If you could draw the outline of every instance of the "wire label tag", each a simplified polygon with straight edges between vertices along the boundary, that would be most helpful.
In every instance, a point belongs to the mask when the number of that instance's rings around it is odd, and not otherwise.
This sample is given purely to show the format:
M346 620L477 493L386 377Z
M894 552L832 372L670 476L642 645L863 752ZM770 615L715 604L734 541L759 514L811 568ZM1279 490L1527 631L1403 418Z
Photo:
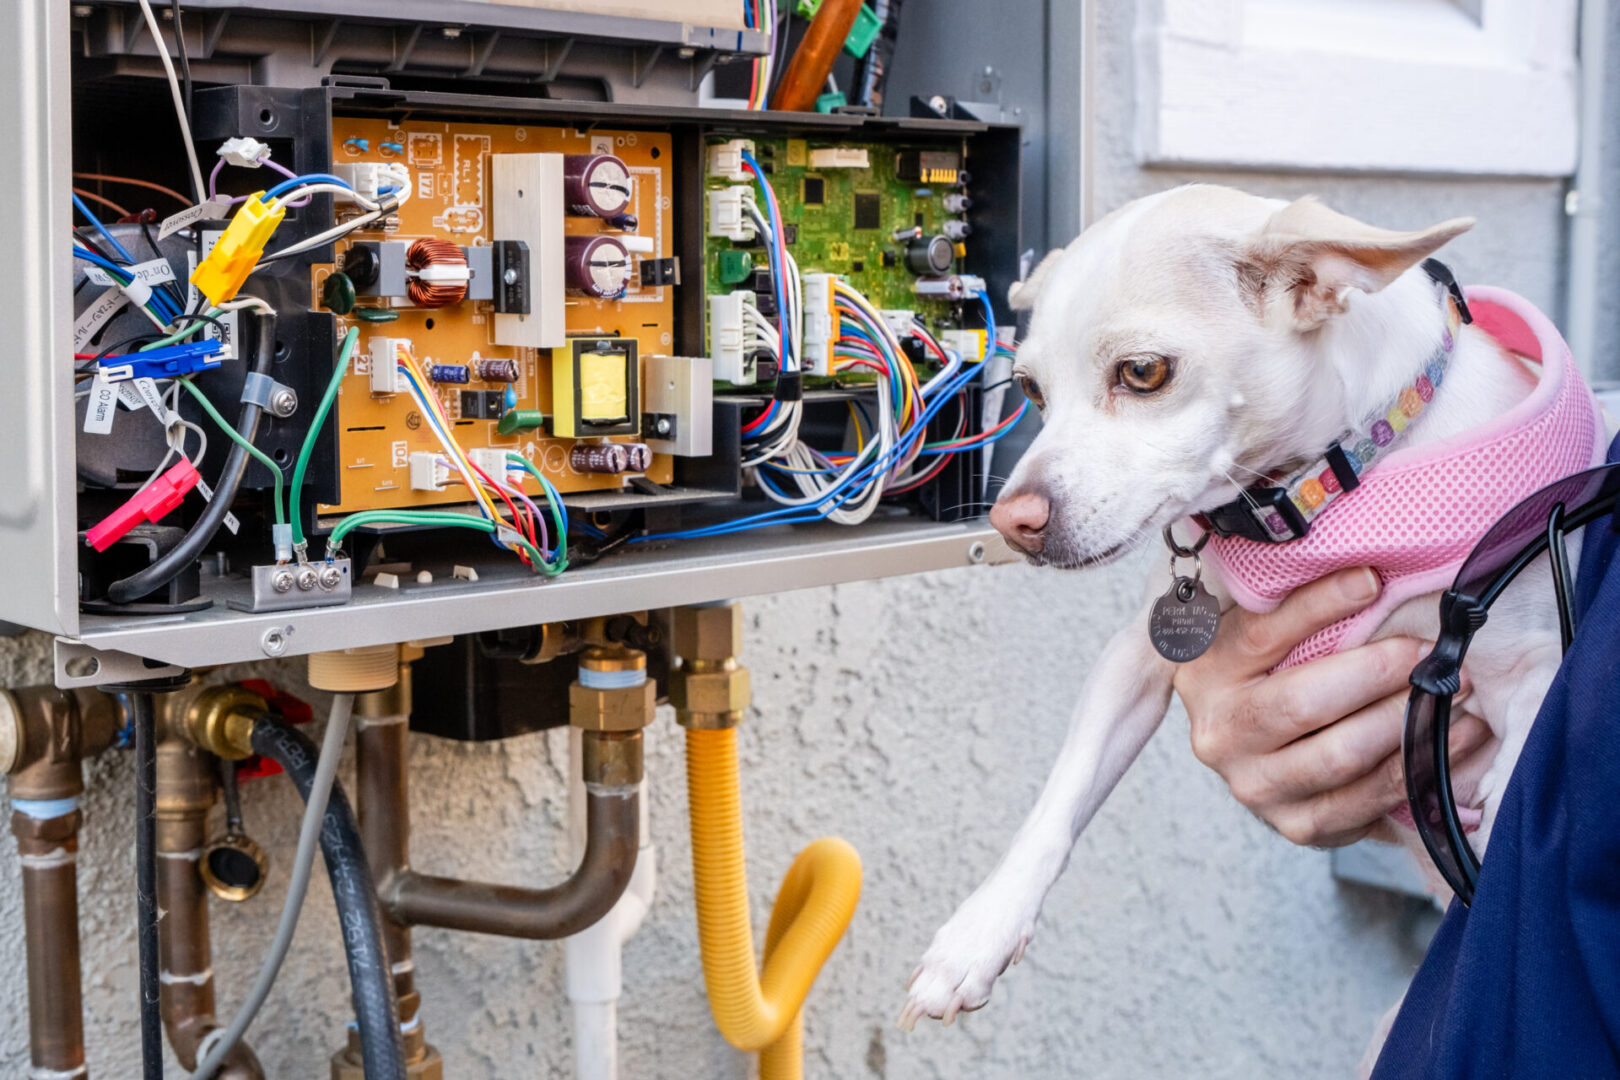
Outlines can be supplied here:
M93 379L87 402L83 429L86 433L106 435L111 432L116 413L118 391L98 372Z
M230 215L230 199L228 195L219 194L213 196L201 203L188 208L166 218L160 226L157 235L160 240L186 227L203 220L222 220Z
M156 259L122 268L126 272L130 274L133 280L132 284L139 284L149 287L165 283L171 283L176 280L173 270L166 258ZM95 283L107 286L119 285L102 268L92 265L85 268L86 277Z
M82 351L100 328L129 301L129 296L119 288L111 288L101 294L76 319L73 328L75 351Z
M201 494L205 501L211 502L214 495L213 490L200 476L196 482L196 489ZM227 511L223 519L223 524L234 536L239 530L239 522L233 513Z

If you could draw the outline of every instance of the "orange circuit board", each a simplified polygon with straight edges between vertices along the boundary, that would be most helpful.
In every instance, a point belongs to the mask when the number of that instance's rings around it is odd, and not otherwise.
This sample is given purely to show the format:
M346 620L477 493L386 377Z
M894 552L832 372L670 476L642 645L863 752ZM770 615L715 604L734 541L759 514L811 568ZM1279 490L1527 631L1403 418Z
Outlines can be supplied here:
M491 157L504 154L613 154L628 166L638 249L626 291L617 299L597 299L573 290L566 294L564 318L568 336L633 339L639 361L673 351L674 285L643 286L639 263L674 255L671 140L669 134L611 130L334 117L333 123L333 163L403 162L410 171L414 193L384 230L358 230L337 243L337 263L313 267L314 295L321 298L327 277L344 267L349 249L357 242L437 239L471 249L503 240L501 222L492 218ZM496 416L474 417L463 413L464 390L503 395L502 411L515 400L515 408L553 414L552 357L571 350L496 345L494 306L490 300L468 299L447 306L419 307L399 298L361 296L359 308L390 308L399 318L388 322L365 322L353 312L338 317L340 336L358 326L360 341L335 403L340 501L317 507L324 514L468 503L470 491L454 476L438 491L412 489L411 455L437 452L441 446L409 393L373 394L367 341L375 336L410 340L410 353L424 371L432 365L468 365L473 373L466 383L430 385L453 425L454 438L466 452L490 447L524 455L563 493L614 490L625 486L627 475L575 471L569 460L576 439L553 437L549 426L501 435ZM599 217L562 217L565 234L624 233ZM515 360L516 382L480 380L479 361ZM641 476L664 485L673 479L673 459L659 453ZM539 497L541 487L532 478L524 480L524 492ZM636 443L638 435L617 435L611 442ZM561 289L559 282L539 281L538 288Z

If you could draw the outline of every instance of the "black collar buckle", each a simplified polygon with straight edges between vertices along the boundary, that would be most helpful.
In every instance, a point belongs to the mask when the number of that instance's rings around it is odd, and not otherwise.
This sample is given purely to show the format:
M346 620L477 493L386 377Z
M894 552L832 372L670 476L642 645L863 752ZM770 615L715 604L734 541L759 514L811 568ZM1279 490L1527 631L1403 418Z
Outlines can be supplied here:
M1461 287L1450 268L1446 264L1435 258L1428 258L1421 264L1421 268L1431 279L1445 288L1450 295L1457 308L1462 324L1471 324L1473 320Z
M1283 543L1306 537L1310 526L1285 488L1255 486L1246 489L1240 498L1209 511L1203 515L1212 531L1222 538L1236 536L1262 543ZM1276 527L1279 523L1285 531L1279 531Z

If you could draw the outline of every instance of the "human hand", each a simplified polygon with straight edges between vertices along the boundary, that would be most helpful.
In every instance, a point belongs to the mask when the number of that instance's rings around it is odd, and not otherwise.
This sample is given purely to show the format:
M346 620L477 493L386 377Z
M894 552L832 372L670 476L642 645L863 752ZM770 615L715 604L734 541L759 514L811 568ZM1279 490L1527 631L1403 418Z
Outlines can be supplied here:
M1174 685L1189 712L1193 753L1226 780L1235 798L1294 844L1340 847L1366 837L1386 814L1406 800L1400 749L1409 675L1430 646L1412 637L1390 637L1272 674L1270 670L1307 636L1370 605L1378 596L1380 581L1370 569L1353 567L1296 589L1272 612L1258 615L1236 607L1224 615L1214 643L1200 659L1179 666ZM1454 762L1490 741L1490 731L1482 721L1454 711L1449 741ZM1471 687L1464 671L1463 688L1453 701L1461 704Z

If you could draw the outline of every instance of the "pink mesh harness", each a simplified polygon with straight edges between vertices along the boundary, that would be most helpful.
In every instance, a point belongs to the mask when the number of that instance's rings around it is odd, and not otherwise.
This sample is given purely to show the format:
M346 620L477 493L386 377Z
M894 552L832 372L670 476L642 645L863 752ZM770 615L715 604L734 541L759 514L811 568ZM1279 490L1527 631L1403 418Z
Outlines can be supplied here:
M1362 644L1396 607L1413 597L1447 588L1478 538L1511 506L1549 482L1604 462L1605 450L1600 412L1557 329L1533 305L1507 290L1475 286L1465 291L1474 322L1509 352L1540 364L1540 377L1532 393L1514 408L1465 434L1430 444L1397 450L1365 472L1360 487L1324 508L1302 539L1271 545L1237 537L1212 536L1204 553L1238 604L1252 611L1270 611L1294 588L1345 567L1371 565L1384 584L1375 605L1304 640L1277 667L1281 669Z

